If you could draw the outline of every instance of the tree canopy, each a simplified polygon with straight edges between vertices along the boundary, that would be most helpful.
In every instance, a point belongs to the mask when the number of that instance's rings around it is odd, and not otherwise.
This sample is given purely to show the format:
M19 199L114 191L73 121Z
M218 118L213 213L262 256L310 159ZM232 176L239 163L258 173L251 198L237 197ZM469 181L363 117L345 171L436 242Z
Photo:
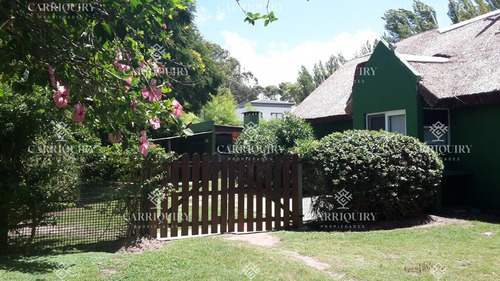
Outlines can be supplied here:
M35 86L41 86L46 92L47 97L54 100L53 106L77 123L81 123L91 128L102 128L110 133L121 134L125 142L132 134L138 135L141 130L155 129L159 126L169 128L170 133L190 133L179 118L183 111L183 107L196 111L209 99L209 93L215 91L223 81L223 74L219 69L212 53L193 25L194 0L134 0L124 2L105 0L94 3L77 3L71 8L54 8L49 5L16 1L2 1L0 13L0 65L7 66L0 69L0 82L10 86L16 95L29 95Z
M384 26L388 33L389 34L383 36L384 40L391 42L396 42L427 30L439 28L435 10L430 6L418 0L414 0L412 7L414 11L410 11L405 9L391 9L385 12L382 18L386 23Z

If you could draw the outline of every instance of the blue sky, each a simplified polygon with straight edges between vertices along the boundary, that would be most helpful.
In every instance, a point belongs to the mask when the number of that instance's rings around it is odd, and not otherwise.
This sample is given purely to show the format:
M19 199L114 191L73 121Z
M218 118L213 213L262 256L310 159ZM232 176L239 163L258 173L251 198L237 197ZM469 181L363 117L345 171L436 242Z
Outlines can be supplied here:
M384 22L381 18L384 12L390 9L404 8L411 10L412 0L358 0L354 1L342 0L270 0L270 10L274 11L279 20L264 28L262 20L258 22L253 26L243 21L244 16L235 0L198 0L197 5L197 12L195 21L202 35L208 40L218 44L229 50L232 56L238 59L246 70L251 71L258 79L261 86L274 85L287 81L294 82L301 65L305 65L308 69L312 69L313 64L321 60L325 61L331 54L343 53L345 57L351 58L364 42L379 38L384 32ZM447 16L447 8L448 0L423 0L436 10L440 27L448 26L452 23ZM240 0L241 5L249 11L265 13L266 0Z

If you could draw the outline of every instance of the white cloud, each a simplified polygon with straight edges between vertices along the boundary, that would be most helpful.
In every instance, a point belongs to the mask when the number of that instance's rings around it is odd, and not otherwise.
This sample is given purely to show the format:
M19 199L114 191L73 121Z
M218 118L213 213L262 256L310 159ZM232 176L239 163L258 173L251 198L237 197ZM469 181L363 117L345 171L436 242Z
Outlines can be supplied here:
M196 25L201 25L212 18L211 13L203 6L202 6L197 7L197 8L195 20Z
M229 50L232 56L239 60L243 67L247 70L251 71L259 80L259 84L263 86L272 85L277 85L282 82L295 82L301 65L305 65L308 69L312 69L313 65L320 60L325 61L333 54L341 53L348 59L352 58L355 52L359 51L361 47L367 40L371 42L376 38L381 37L369 28L368 29L357 31L355 34L343 33L325 41L308 41L296 46L292 49L278 50L275 47L287 46L279 42L271 42L267 44L269 48L265 54L258 54L255 49L257 42L243 37L236 33L226 31L222 32L226 43L225 48Z
M226 17L226 12L222 10L218 9L216 15L216 20L219 21L223 21Z

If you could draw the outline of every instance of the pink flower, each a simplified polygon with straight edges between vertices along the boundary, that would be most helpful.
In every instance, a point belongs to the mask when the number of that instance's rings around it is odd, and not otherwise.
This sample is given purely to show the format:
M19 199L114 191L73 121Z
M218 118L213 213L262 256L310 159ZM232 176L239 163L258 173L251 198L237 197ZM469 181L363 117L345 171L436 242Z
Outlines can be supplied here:
M142 138L141 136L139 151L146 157L148 154L148 149L150 145L149 142L146 137L146 131L142 130L144 131L141 131Z
M160 128L160 122L159 118L155 117L153 118L150 120L149 120L153 127L154 130L155 128L155 130Z
M174 114L178 117L180 117L181 116L183 112L182 109L182 105L176 100L175 99L172 103L172 105L174 109Z
M138 100L136 100L131 104L130 105L130 109L132 109L132 110L136 108L138 104Z
M118 70L124 73L131 70L131 67L125 64L120 63L119 61L123 61L123 56L121 52L118 52L116 56L116 61L114 62L115 68L116 66Z
M145 98L149 98L150 103L151 102L153 102L156 100L161 100L162 96L162 94L161 89L156 88L156 79L152 79L150 85L151 86L149 90L147 87L144 87L141 91L143 97Z
M162 27L164 30L167 30L167 25L165 24L163 24Z
M69 99L69 90L64 86L57 86L58 90L54 92L53 97L54 101L56 102L56 106L59 108L61 108L67 106Z
M48 68L49 76L49 77L51 81L51 85L56 88L57 88L57 84L55 79L54 72L53 68L49 65L49 70Z
M128 77L130 78L126 79L127 85L126 83L125 87L127 90L126 89L125 93L129 93L128 92L130 88L130 85L132 85L132 77Z
M72 120L75 122L79 123L83 122L85 118L86 112L87 111L84 105L77 103L79 104L75 104L74 108L75 112L72 116Z
M108 139L113 143L117 143L121 141L123 137L124 136L120 133L122 132L113 132L108 135Z

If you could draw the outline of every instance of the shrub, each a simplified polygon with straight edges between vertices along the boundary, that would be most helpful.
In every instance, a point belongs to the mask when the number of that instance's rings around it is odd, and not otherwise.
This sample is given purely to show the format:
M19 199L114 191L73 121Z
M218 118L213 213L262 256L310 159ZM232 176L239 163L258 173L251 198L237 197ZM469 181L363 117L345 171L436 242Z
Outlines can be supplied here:
M303 155L304 190L310 192L312 196L319 196L313 203L313 208L317 213L325 211L324 207L338 204L332 195L344 189L352 194L351 209L361 212L375 212L379 218L392 219L396 218L409 217L425 212L432 206L444 166L437 153L423 143L412 137L381 131L351 130L343 133L333 133L316 142L312 141L302 142L297 145L295 152Z
M296 144L302 140L314 138L313 130L310 124L298 117L287 114L282 118L276 119L266 122L262 122L257 126L247 127L239 137L236 142L236 147L245 148L249 149L241 149L245 152L251 151L251 153L259 154L274 153L287 153L291 152Z

